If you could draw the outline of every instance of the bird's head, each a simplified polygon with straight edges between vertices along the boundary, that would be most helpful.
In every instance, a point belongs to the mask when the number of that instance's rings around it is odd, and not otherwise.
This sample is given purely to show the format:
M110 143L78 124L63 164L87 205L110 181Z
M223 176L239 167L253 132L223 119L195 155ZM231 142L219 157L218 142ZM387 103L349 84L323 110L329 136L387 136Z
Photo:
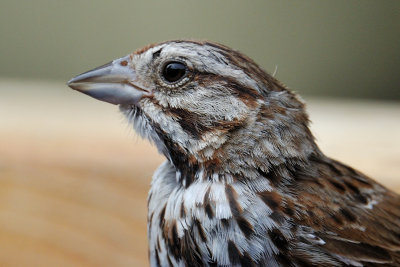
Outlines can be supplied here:
M158 148L178 169L190 166L203 167L217 171L221 170L242 169L241 173L253 166L267 170L271 164L277 164L297 158L302 159L312 152L314 145L312 136L308 129L308 119L301 101L274 78L258 67L252 60L240 53L222 45L208 42L182 41L170 41L164 43L148 46L129 55L77 76L67 83L70 87L98 99L119 105L122 112L132 121L137 132L155 143Z

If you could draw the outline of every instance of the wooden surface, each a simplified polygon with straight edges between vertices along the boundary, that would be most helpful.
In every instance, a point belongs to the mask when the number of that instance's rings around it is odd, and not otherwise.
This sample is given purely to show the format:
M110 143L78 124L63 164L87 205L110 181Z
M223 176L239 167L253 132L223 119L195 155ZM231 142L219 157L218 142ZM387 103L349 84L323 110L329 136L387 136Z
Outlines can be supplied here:
M97 101L69 89L60 83L19 82L0 80L0 266L147 266L146 213L146 199L152 173L163 159L150 144L136 137L115 106ZM351 101L306 99L313 123L312 128L323 151L328 155L347 163L373 177L394 190L400 193L400 105L396 103L358 102Z

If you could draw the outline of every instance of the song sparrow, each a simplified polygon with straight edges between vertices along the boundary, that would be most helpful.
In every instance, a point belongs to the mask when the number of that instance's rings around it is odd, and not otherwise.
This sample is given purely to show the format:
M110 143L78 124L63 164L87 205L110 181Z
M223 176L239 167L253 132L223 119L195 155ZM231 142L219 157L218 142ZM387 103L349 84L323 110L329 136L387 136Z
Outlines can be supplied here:
M148 200L148 229L150 264L154 266L400 266L400 197L360 172L326 156L320 151L308 127L309 119L301 99L243 54L222 45L209 42L185 41L171 41L152 45L110 63L75 77L67 84L72 88L101 100L120 105L121 110L132 123L139 134L153 142L167 159L154 174Z

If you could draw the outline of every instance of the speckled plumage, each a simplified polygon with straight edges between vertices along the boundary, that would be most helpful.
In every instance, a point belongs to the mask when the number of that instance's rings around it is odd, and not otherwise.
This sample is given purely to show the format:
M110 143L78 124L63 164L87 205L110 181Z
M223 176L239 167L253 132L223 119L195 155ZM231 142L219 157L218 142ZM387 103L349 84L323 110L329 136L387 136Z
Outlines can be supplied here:
M319 150L308 127L309 121L302 100L274 78L263 71L250 59L238 52L216 43L189 41L171 41L147 47L111 63L112 71L126 76L119 82L136 90L130 103L122 89L111 99L103 94L88 92L80 83L104 82L94 75L79 76L70 82L71 87L98 98L118 105L139 134L153 142L167 159L154 174L149 197L148 229L150 262L152 266L400 266L400 197L354 169L327 157ZM179 62L187 67L184 77L171 84L161 76L167 62ZM106 82L111 87L116 83L113 75Z

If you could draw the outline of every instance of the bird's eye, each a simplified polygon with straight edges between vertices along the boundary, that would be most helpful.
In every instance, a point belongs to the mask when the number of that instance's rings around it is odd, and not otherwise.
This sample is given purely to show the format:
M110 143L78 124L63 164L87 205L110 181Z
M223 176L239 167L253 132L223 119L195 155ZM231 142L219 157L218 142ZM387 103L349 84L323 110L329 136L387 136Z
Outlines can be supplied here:
M180 80L185 76L187 72L187 68L186 65L180 62L168 62L164 67L162 71L162 75L165 80L170 83L174 83Z

